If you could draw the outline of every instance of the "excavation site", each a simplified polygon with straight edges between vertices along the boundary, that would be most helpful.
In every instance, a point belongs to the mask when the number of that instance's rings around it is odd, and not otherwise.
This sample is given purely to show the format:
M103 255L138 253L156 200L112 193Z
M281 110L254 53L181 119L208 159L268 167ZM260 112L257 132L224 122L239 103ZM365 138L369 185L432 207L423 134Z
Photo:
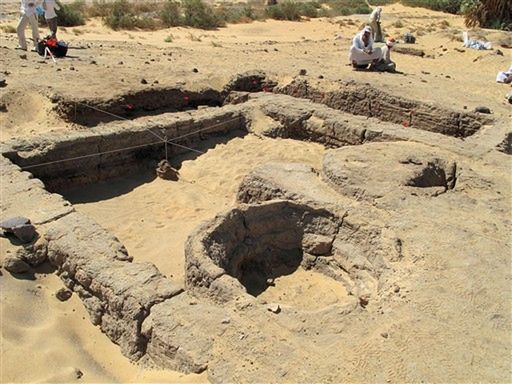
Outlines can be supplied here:
M64 57L29 51L36 39L18 1L4 0L0 7L0 331L0 383L114 383L161 384L280 383L512 383L512 139L509 77L512 37L508 24L466 25L466 11L439 12L408 2L323 1L319 2L88 1L62 0L57 15L57 43L65 42L68 50ZM370 56L380 51L394 70L376 70L381 60L365 68L358 66L353 49L377 7L381 13L381 40L375 35ZM38 25L40 38L53 34L54 23L43 6ZM197 26L189 23L224 16L224 25ZM506 4L500 1L463 5L470 7ZM194 18L187 7L206 11ZM464 3L458 0L436 4L442 6Z
M3 262L5 268L34 268L50 262L70 295L78 296L92 323L133 362L143 367L206 375L210 382L312 382L367 381L363 371L393 359L397 370L381 372L376 381L398 381L431 376L429 359L418 359L413 367L397 350L420 348L446 348L427 340L442 337L461 344L465 328L435 327L453 309L453 299L432 301L431 294L446 295L436 283L438 276L448 274L460 300L461 322L471 328L474 321L489 332L508 333L505 307L484 315L485 324L463 313L477 286L465 277L479 263L491 263L490 256L509 258L510 244L500 239L510 221L507 196L490 187L490 174L473 160L476 152L508 164L510 152L499 147L480 150L479 132L505 123L477 113L456 111L390 94L369 85L350 82L325 85L300 76L283 85L259 71L238 74L220 90L191 91L180 87L123 95L110 100L57 97L52 100L56 114L77 127L73 132L56 132L2 143L3 217L23 217L30 221L2 224L19 251ZM451 365L447 382L469 367ZM499 349L482 349L478 358L499 353ZM471 217L478 206L480 226ZM509 183L497 175L493 183ZM493 269L495 276L509 272ZM466 261L459 260L460 253L470 258Z

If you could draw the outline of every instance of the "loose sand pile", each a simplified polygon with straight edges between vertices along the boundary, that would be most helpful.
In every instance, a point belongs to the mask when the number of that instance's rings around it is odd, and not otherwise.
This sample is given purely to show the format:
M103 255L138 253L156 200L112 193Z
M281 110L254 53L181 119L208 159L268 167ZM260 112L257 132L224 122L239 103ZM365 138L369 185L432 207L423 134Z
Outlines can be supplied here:
M59 36L70 43L69 57L55 65L28 51L26 60L19 57L14 34L1 33L0 60L8 85L0 90L0 102L6 111L0 113L1 140L24 137L58 129L85 129L68 124L57 117L47 96L59 93L74 96L108 96L146 87L171 85L182 82L190 89L223 85L233 74L252 68L272 72L284 83L305 68L309 77L333 81L356 79L385 89L392 93L412 99L435 103L460 111L483 105L490 107L495 117L510 119L510 108L503 97L511 88L494 82L496 73L509 67L512 56L510 49L501 48L503 56L491 51L459 50L463 24L461 17L393 4L383 9L383 25L386 33L398 39L408 29L419 36L415 47L425 50L427 58L396 54L392 56L402 74L393 75L352 71L346 64L348 45L367 16L354 16L298 22L271 21L234 25L214 31L204 31L181 27L152 32L132 31L112 31L102 26L100 20L92 20L82 27L61 29ZM68 191L66 196L75 206L118 237L137 261L152 261L166 275L181 283L184 279L183 243L194 228L219 212L234 206L237 189L243 177L253 168L268 161L302 162L320 170L325 149L322 145L282 139L274 140L249 135L219 145L196 158L172 159L181 165L179 182L170 182L142 175ZM0 382L206 382L206 375L186 375L166 370L150 371L130 363L102 333L90 323L87 313L75 294L68 302L59 302L54 294L63 285L51 269L42 269L30 279L15 278L3 270L1 278L1 329L2 333ZM354 362L359 372L354 380L373 381L382 378L381 370L390 370L397 382L406 377L414 381L438 381L440 376L422 377L404 373L414 371L415 359L422 360L428 352L422 349L422 343L437 336L437 327L443 327L444 316L472 317L472 311L487 311L490 323L482 324L489 348L502 342L494 339L493 329L506 327L495 314L510 311L510 280L493 280L491 275L485 293L469 289L465 304L455 303L452 314L441 313L439 318L426 319L417 337L399 341L405 345L415 345L416 356L410 354L407 366L399 358L394 366L386 357L387 366ZM279 278L259 299L315 309L342 300L346 293L323 275L303 271ZM456 370L459 377L449 376L460 382L477 381L500 382L510 381L510 354L497 356L496 369L487 366L477 375L481 363L471 351L481 348L479 335L468 334L446 358L471 368ZM501 141L506 129L492 130L485 127L468 140L492 147ZM443 281L434 291L425 293L425 297L442 295L451 290L450 277L441 258L437 270L431 271ZM510 252L510 236L502 228L493 232L486 227L484 235L502 243L504 252ZM366 348L378 361L383 350L378 330L368 330L378 336L368 338ZM510 33L490 31L479 31L494 44L512 37ZM0 238L0 258L16 251L16 247L4 238ZM493 291L500 292L496 303L481 302L479 298L491 296ZM475 156L473 168L480 170L485 164ZM510 196L510 173L506 185L501 193ZM496 180L507 166L503 166L489 178ZM418 305L433 306L437 302L426 300ZM501 268L510 270L510 256ZM468 264L479 255L468 255ZM474 241L461 235L459 241ZM15 25L16 21L8 20L1 23ZM163 41L172 34L172 43ZM140 84L143 77L149 85ZM448 371L453 363L446 362Z

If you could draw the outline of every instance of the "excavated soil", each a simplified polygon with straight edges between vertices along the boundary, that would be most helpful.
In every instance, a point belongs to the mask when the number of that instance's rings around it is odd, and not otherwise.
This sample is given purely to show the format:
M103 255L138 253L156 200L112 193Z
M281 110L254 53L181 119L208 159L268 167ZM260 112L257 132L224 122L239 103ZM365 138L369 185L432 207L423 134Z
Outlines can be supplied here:
M22 58L12 49L15 40L8 33L1 60L9 65L6 90L2 88L0 158L1 219L27 216L38 232L28 244L6 233L2 238L2 364L0 381L11 382L250 382L510 382L511 291L510 286L511 255L510 111L498 95L502 90L485 83L507 60L495 52L462 52L448 34L459 34L461 18L394 5L385 7L386 31L399 35L403 31L390 21L407 19L412 28L428 28L418 41L424 56L394 55L404 73L394 75L352 71L326 52L339 49L345 51L361 17L291 23L268 21L210 31L187 42L188 29L172 28L174 44L160 43L162 32L102 32L97 19L75 32L62 30L63 36L90 39L53 67L42 59ZM165 158L178 171L178 181L156 178L156 165ZM494 112L490 115L472 112L482 102ZM511 36L486 31L495 44ZM468 78L455 68L465 59Z

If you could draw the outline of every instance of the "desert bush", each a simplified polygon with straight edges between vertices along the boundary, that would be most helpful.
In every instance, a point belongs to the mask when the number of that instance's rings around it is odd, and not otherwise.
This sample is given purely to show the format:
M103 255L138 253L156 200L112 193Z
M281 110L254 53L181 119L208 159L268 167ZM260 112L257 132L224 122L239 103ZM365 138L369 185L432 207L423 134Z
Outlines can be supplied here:
M56 10L58 25L61 26L68 27L84 25L85 23L85 13L86 5L84 0L76 0L69 4L63 4L57 0L60 10Z
M215 8L215 13L219 19L226 23L241 23L250 22L254 20L260 20L264 18L264 15L261 9L259 10L248 4L243 4L241 3L232 5L224 3Z
M400 0L402 4L413 7L421 7L433 10L438 11L454 14L458 13L463 0Z
M318 3L314 2L306 2L302 3L299 4L301 4L300 11L301 15L304 16L311 18L315 18L319 17L319 15L318 11L321 6Z
M300 4L292 0L285 0L284 2L274 5L268 6L266 10L268 17L278 20L300 20L301 15L300 10L301 7Z
M159 25L155 19L147 16L140 16L136 15L131 3L127 0L115 0L112 4L111 13L103 18L103 21L106 25L115 30L124 29L128 29L128 30L140 28L141 29L156 29Z
M164 26L169 27L178 26L183 24L183 20L181 8L180 4L176 1L172 0L167 0L164 4L163 8L160 13L160 18Z
M93 1L87 8L86 13L88 17L105 17L109 15L111 13L112 9L112 4L111 2L107 2L104 0L93 0Z
M182 5L184 13L184 24L190 26L198 28L207 29L212 29L225 25L217 16L214 11L212 7L204 3L200 0L183 0Z

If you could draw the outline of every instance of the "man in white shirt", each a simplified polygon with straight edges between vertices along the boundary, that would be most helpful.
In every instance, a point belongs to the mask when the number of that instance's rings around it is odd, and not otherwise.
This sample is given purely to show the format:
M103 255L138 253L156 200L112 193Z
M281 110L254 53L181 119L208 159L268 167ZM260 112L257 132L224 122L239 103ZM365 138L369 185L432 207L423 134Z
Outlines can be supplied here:
M381 49L382 53L382 56L378 63L373 67L377 71L385 72L389 72L393 73L396 72L396 65L391 59L391 51L396 42L394 38L389 38L386 43Z
M21 0L20 13L20 19L17 27L17 31L19 43L18 49L27 50L27 44L25 36L25 30L28 24L30 24L32 31L32 35L34 47L34 51L36 49L39 38L39 33L37 19L35 14L36 12L36 0Z
M381 48L373 48L373 39L371 35L372 31L371 27L367 26L353 38L352 44L350 48L349 55L349 59L354 68L358 69L362 69L366 68L370 64L375 63L380 60L381 56Z
M45 12L45 18L48 24L48 26L51 32L51 36L56 39L57 25L57 15L55 11L56 10L60 10L60 8L57 3L53 0L43 0L43 4L42 5Z

